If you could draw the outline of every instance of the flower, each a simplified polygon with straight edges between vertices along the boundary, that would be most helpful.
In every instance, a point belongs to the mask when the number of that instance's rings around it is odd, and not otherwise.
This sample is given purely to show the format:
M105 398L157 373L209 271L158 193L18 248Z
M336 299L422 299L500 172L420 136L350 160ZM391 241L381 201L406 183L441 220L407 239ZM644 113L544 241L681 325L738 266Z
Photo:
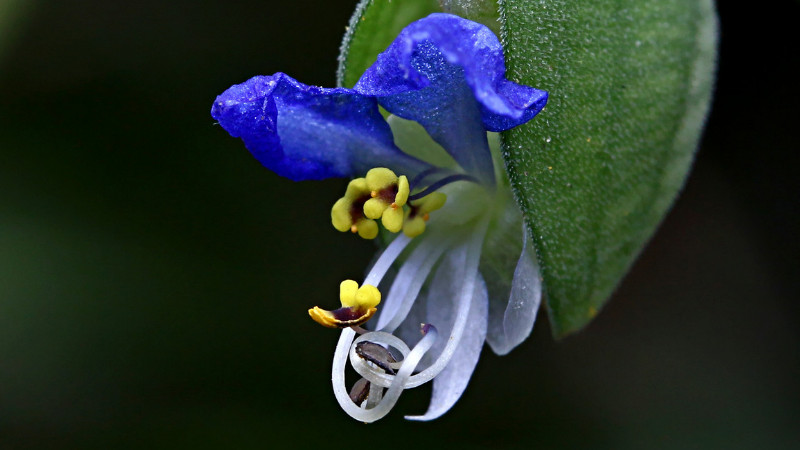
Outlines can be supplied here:
M341 283L341 308L330 312L315 306L308 313L325 326L343 328L334 356L332 377L335 396L346 413L363 422L377 421L391 410L403 390L434 380L432 398L427 413L407 419L432 420L450 409L465 390L485 341L498 354L505 354L527 338L532 329L540 301L541 289L537 262L499 156L496 133L526 123L544 107L548 93L506 79L502 46L487 27L449 14L434 14L408 25L362 76L353 89L308 87L282 73L256 77L228 89L215 100L211 114L230 135L241 138L252 154L266 167L293 180L354 177L343 196L331 209L331 222L338 231L354 231L367 240L379 236L378 218L386 230L381 239L389 242L364 279L361 288L352 279ZM348 361L362 378L348 394L343 373ZM378 308L375 332L360 327ZM390 283L383 279L394 265L400 265ZM390 287L383 304L377 286ZM387 122L380 113L379 105L392 114Z

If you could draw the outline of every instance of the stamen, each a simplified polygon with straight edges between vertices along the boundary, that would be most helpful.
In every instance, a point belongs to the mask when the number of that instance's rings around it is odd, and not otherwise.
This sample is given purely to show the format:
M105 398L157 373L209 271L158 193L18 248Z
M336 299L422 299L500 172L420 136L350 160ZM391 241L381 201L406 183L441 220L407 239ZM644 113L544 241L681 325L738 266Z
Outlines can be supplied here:
M380 282L388 270L405 248L411 241L411 238L404 235L398 235L389 245L384 251L375 263L365 278L364 283L369 285L378 286Z
M480 223L476 232L470 236L470 240L455 250L464 252L464 264L459 278L464 280L458 296L456 316L450 335L442 352L430 366L421 372L409 377L404 385L407 389L417 387L433 379L445 368L452 358L461 341L470 311L471 301L477 279L477 271L480 258L480 251L488 224L488 218ZM356 355L354 349L350 356L351 364L358 374L367 379L374 385L386 387L392 382L392 377L370 365ZM362 335L358 338L357 342L364 340L396 348L400 353L405 355L403 347L405 343L393 335L386 332L373 332ZM404 314L399 321L397 316L393 317L390 323L399 325L405 318ZM417 295L416 292L408 305L409 310ZM383 330L395 330L386 325ZM379 327L383 318L382 316L379 320ZM389 309L385 307L384 314ZM393 296L391 290L389 296Z
M365 342L369 342L375 345L395 348L399 353L405 357L410 351L406 343L401 339L389 333L377 331L360 336L356 340L349 353L349 357L351 365L358 374L377 386L385 388L390 386L393 379L392 375L383 370L380 370L358 355L357 347ZM399 363L387 363L393 370L401 367L402 361Z
M440 192L434 192L429 194L410 207L403 224L403 230L404 234L410 237L415 237L423 233L426 228L426 223L429 218L429 213L443 207L447 199L446 195Z
M381 299L380 291L373 285L365 284L359 288L357 281L345 280L340 285L340 300L342 307L331 311L316 307L308 310L310 317L319 324L331 328L341 328L358 326L369 320L376 311Z
M410 182L412 190L419 186L425 186L427 179L435 176L436 175L451 174L455 173L449 169L444 169L436 167L433 167L418 173Z
M371 409L380 403L383 397L384 388L375 385L370 383L369 395L368 396L367 403L362 405L362 409Z
M422 358L434 343L438 336L436 328L432 326L423 326L422 331L424 335L414 348L407 352L403 352L403 361L396 375L392 379L386 392L375 406L371 408L361 408L352 402L344 384L344 372L348 350L353 348L352 344L355 333L349 329L343 330L335 352L332 374L333 389L338 402L345 412L355 419L368 423L378 420L386 415L392 408L405 388L406 382ZM379 333L369 333L358 338L360 341L368 336L371 342L375 339L372 335ZM369 397L373 397L371 385ZM355 360L361 360L359 356L355 356ZM408 348L404 343L402 347ZM371 401L368 399L368 406Z

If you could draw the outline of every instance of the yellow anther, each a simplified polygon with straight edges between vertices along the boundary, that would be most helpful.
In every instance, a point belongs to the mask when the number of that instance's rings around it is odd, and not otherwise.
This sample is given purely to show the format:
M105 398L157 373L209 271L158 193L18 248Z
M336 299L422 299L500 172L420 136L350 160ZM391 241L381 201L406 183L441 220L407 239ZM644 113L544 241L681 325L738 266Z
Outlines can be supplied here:
M366 179L366 184L370 191L380 191L397 183L398 178L394 172L386 168L373 168L367 172L365 179Z
M370 198L364 204L364 215L370 219L381 219L385 227L392 232L397 232L401 230L404 217L402 207L406 204L410 191L409 183L406 176L397 177L394 172L386 168L374 168L369 171L365 178L367 187L370 191Z
M333 206L331 212L331 220L335 229L342 232L349 230L354 226L350 212L352 202L345 198L340 198Z
M359 286L357 282L353 280L345 280L340 283L340 301L343 307L351 307L356 306L355 299L356 294L359 288Z
M388 206L384 200L378 198L371 198L365 202L363 210L366 217L372 219L379 219Z
M408 180L406 176L396 176L394 172L386 168L374 168L369 171L364 178L356 178L349 183L344 197L340 198L333 206L331 212L331 221L335 229L344 232L349 230L366 239L374 239L378 233L378 227L375 220L380 219L386 228L392 232L398 232L403 228L404 215L403 206L407 203L410 189ZM387 216L386 211L391 211Z
M429 219L429 213L441 208L446 203L446 195L439 192L434 192L424 197L412 206L405 218L403 225L403 232L406 236L415 237L423 233L426 228L426 223Z
M403 233L407 236L412 238L421 235L425 231L426 227L426 222L420 217L418 216L413 218L406 218L403 225Z
M366 178L357 178L350 181L348 185L346 190L345 197L351 200L351 201L361 197L370 192L371 191L367 187Z
M324 326L332 328L345 328L362 324L372 317L377 310L376 306L380 303L381 297L380 291L374 286L366 285L359 287L357 282L350 280L345 280L340 285L340 296L341 308L331 311L316 307L309 309L308 312L312 319Z
M394 233L399 232L403 228L404 218L405 214L402 208L396 207L398 208L389 208L385 210L382 216L382 223L387 230Z
M354 225L359 236L365 239L373 239L377 236L378 232L378 228L377 224L374 220L362 218Z
M378 233L378 228L377 224L372 217L364 217L363 211L363 205L369 197L371 192L367 187L366 178L358 178L353 180L348 184L345 196L336 201L331 210L331 221L335 229L342 232L350 231L353 233L358 233L363 239L374 239Z
M345 196L336 201L331 210L331 220L335 229L342 232L352 229L357 218L353 218L353 206L355 202L359 202L369 192L366 187L366 180L363 178L358 178L353 180L348 184Z
M355 304L360 308L375 309L381 300L381 293L375 286L369 285L365 285L360 287L355 294Z
M420 202L416 206L418 214L426 214L439 209L445 205L447 199L446 195L440 192L434 192L422 198Z
M395 202L393 202L399 206L402 206L406 204L410 192L410 188L408 180L406 176L400 176L398 179L398 189L397 194L395 198Z

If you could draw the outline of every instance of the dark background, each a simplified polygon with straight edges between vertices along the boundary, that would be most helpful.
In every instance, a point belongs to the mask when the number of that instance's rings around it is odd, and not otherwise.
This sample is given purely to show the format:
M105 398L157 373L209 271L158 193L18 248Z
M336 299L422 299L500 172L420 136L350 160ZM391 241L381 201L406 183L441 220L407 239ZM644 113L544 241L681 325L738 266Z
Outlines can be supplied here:
M429 425L402 421L402 414L424 412L429 389L406 393L391 416L372 426L359 425L339 410L330 388L330 363L337 335L308 321L306 307L330 304L340 279L360 276L374 249L331 230L326 212L343 189L343 181L294 184L263 169L239 143L214 124L208 113L215 94L254 75L284 71L309 84L333 86L338 46L355 1L117 1L18 1L12 20L0 24L0 260L0 448L272 448L283 443L300 447L425 446L552 448L797 448L800 444L800 337L798 333L798 249L797 104L798 2L783 0L762 7L723 1L720 7L722 37L717 94L694 171L679 201L603 313L582 333L555 343L543 314L531 338L506 358L485 352L465 396L448 415Z

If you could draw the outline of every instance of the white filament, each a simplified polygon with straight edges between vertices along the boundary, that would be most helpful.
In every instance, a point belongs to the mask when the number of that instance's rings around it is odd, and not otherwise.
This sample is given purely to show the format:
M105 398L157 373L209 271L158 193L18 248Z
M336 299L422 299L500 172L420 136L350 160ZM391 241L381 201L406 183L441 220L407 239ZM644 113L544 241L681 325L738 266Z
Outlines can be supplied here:
M389 245L381 255L370 270L363 283L364 285L368 284L377 287L388 270L397 258L411 241L412 238L400 233Z

